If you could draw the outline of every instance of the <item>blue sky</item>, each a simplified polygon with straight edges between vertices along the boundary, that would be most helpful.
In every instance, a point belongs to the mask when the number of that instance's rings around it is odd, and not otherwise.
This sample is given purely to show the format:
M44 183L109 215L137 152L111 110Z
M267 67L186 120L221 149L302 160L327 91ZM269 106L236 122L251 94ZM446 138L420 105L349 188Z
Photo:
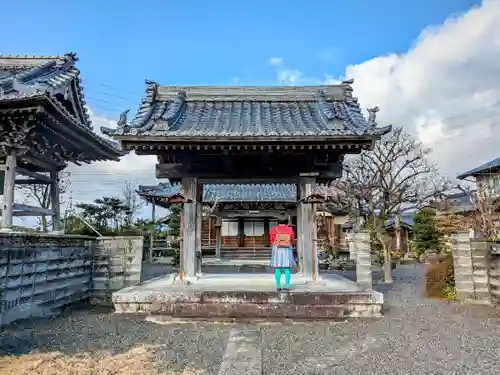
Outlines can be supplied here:
M162 84L246 84L250 85L278 84L276 70L268 62L271 57L280 57L287 69L300 69L304 77L342 76L347 65L360 63L376 56L407 51L425 27L441 24L452 14L461 13L479 2L470 0L421 0L417 1L387 0L301 0L254 0L250 2L221 0L184 2L151 0L142 2L129 0L51 1L20 0L2 3L2 23L4 31L1 46L3 54L39 54L54 55L75 51L80 59L78 65L82 72L87 101L96 112L106 116L115 116L123 109L137 107L145 88L144 78L152 79Z

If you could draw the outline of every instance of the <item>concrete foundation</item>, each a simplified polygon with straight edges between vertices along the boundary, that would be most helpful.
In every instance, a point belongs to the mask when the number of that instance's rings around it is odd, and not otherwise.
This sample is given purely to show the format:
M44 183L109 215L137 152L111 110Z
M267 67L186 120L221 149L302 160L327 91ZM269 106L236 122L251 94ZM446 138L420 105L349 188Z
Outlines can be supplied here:
M200 277L182 282L174 275L153 280L140 285L126 288L113 293L113 301L116 313L146 313L164 315L175 317L224 318L309 318L322 319L352 317L380 317L382 313L383 295L376 291L362 288L356 283L337 275L325 275L319 280L315 282L308 281L307 277L293 276L290 293L277 293L273 276L268 274L207 274Z

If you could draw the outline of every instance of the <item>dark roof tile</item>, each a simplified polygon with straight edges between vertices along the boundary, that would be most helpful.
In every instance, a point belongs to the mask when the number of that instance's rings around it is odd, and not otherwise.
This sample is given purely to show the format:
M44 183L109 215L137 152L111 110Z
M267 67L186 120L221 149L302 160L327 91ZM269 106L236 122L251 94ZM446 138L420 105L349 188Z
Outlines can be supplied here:
M93 132L88 112L85 103L81 85L80 72L75 65L77 58L75 54L69 53L62 56L8 56L0 55L0 102L5 102L22 99L28 99L47 96L49 101L76 124L89 136L106 148L112 149L112 154L123 155L124 153L120 151L118 143L102 137ZM72 113L53 96L57 94L67 95L70 85L76 81L76 88L80 103L82 116Z
M478 175L484 174L490 172L491 172L496 169L500 168L500 157L481 165L466 172L457 176L458 179L462 179L473 176Z
M292 184L212 184L210 185L204 185L203 201L208 203L221 202L297 202L297 194L296 185ZM181 188L180 184L171 185L168 183L161 183L156 186L139 186L138 194L142 196L163 197L171 197L181 192ZM316 189L316 193L326 196L332 196L335 192L325 185L317 185Z
M371 110L369 118L365 120L357 100L352 95L351 81L340 85L291 87L205 87L159 86L150 81L144 98L135 118L129 124L123 115L116 129L102 128L103 133L110 135L133 135L183 137L201 136L208 137L227 136L244 137L273 136L341 136L381 135L390 131L392 127L377 128L375 112L379 109Z

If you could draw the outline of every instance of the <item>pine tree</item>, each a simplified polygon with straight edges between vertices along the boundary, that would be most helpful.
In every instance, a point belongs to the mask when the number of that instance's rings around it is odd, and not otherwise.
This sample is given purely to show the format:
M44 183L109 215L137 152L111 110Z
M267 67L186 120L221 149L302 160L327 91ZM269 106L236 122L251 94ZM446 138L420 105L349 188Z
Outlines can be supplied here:
M414 218L414 224L413 228L414 238L413 244L418 253L421 254L430 249L435 250L439 250L440 244L440 234L438 229L436 211L427 208L417 213Z

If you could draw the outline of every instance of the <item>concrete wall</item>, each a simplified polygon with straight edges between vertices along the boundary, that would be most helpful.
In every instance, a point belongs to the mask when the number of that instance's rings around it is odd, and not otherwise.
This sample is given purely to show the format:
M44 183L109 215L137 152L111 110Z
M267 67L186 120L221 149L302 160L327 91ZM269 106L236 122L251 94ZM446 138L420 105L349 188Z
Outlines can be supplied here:
M67 235L10 233L0 233L0 325L5 324L21 319L46 316L57 313L58 308L76 302L90 299L91 303L102 303L107 301L113 291L126 286L134 285L140 282L142 254L142 237L105 237L98 239L92 237Z
M92 278L93 282L93 292L91 298L91 304L107 305L112 306L111 293L120 289L140 283L143 252L143 236L128 236L126 237L102 237L98 239L94 251Z
M92 289L91 273L92 269L92 241L91 237L62 235L0 233L0 284L2 289L0 319L0 324L7 324L15 320L48 315L57 308L89 297Z

